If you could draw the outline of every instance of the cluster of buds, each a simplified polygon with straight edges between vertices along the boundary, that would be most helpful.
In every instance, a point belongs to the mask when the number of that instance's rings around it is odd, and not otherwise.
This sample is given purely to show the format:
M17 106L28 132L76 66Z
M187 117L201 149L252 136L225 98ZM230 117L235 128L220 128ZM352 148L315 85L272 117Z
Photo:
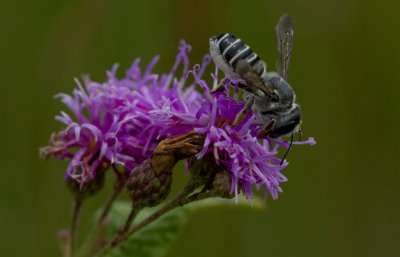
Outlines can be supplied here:
M179 160L187 159L194 187L202 187L203 192L208 191L213 197L231 198L235 196L231 189L231 176L223 165L216 165L211 155L206 158L198 159L194 156L202 150L205 138L205 135L193 131L161 141L155 150L151 158L147 159L139 166L131 171L127 186L128 193L135 207L152 207L157 205L167 197L170 191L172 180L172 169Z

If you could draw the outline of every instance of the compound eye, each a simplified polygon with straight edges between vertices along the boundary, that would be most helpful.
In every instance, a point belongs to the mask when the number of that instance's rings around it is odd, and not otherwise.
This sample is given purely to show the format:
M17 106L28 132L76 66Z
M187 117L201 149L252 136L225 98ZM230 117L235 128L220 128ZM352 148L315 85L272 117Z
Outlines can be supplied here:
M272 92L271 97L272 102L278 102L279 100L279 96L274 92Z

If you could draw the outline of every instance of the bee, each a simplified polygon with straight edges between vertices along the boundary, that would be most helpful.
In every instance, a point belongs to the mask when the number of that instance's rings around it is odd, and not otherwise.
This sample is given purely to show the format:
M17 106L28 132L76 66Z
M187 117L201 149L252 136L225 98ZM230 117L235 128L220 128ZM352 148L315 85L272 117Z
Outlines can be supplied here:
M214 61L218 67L232 78L237 79L243 79L245 83L240 83L239 86L245 92L243 97L246 102L246 106L241 112L235 120L234 125L239 124L253 104L258 111L261 121L266 124L260 133L272 138L291 136L291 141L288 149L282 161L286 158L292 144L294 133L299 132L301 137L301 132L300 128L301 120L301 111L300 107L296 102L296 97L293 90L287 81L287 75L293 44L294 32L292 22L289 15L285 13L280 19L275 29L275 32L278 54L276 65L277 72L267 72L267 66L249 46L245 44L242 40L228 33L223 34L210 38L210 53Z

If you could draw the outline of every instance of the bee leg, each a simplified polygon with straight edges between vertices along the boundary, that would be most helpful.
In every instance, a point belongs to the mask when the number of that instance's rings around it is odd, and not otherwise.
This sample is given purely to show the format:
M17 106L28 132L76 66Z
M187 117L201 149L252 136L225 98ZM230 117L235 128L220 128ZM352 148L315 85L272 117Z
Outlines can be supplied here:
M225 91L225 84L229 82L229 79L228 78L224 78L220 80L219 84L216 88L211 91L211 94L213 94L217 92L221 92Z
M152 155L162 155L173 154L182 158L187 155L193 155L199 152L203 148L204 140L204 135L198 133L194 131L192 131L182 135L176 136L170 139L166 139L160 142L154 151Z
M274 120L273 118L264 128L260 130L257 134L259 136L269 135L271 133L272 129L274 126L276 122L275 118Z
M245 106L236 117L232 125L232 127L234 127L240 124L246 116L248 112L251 108L254 103L255 99L254 95L252 94L250 94Z

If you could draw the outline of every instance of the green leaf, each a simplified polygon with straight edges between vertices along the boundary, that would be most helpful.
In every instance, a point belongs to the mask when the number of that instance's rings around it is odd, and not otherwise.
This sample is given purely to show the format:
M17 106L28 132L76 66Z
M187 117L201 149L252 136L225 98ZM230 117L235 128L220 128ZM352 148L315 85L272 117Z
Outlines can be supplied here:
M212 198L189 204L183 207L179 207L167 213L147 226L137 232L119 249L113 249L106 257L160 257L166 254L172 241L176 238L180 228L186 223L191 214L200 210L206 210L212 208L226 208L227 206L241 209L245 208L259 210L266 210L266 205L262 200L256 199L252 199L253 208L248 201L241 197L236 204L234 200L229 200L217 198ZM116 202L109 214L109 227L107 233L108 238L112 238L120 226L123 224L131 209L131 204L128 202ZM134 224L139 222L154 212L156 208L142 210L135 220Z

